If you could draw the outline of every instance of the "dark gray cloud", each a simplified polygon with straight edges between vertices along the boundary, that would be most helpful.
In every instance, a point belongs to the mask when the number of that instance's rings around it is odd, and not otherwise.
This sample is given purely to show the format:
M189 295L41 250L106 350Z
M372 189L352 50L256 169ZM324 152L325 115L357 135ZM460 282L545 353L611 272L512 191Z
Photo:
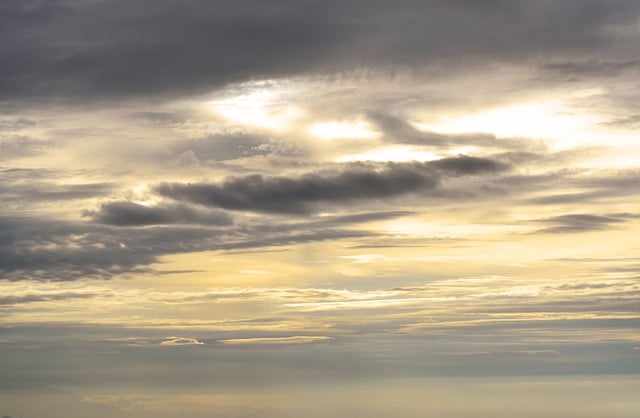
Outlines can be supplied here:
M87 172L79 171L67 171L44 169L22 168L0 168L0 199L3 203L5 210L14 209L23 210L27 207L33 209L51 203L70 200L80 200L106 196L114 191L118 184L114 182L90 182L80 183L78 179L86 176Z
M469 64L493 61L536 61L587 53L632 47L606 28L636 23L640 8L634 0L581 0L522 2L483 1L401 0L396 1L340 0L212 1L144 0L133 3L123 0L102 0L89 2L78 0L4 0L0 6L0 60L4 64L0 70L0 97L49 96L65 97L122 96L198 91L231 82L256 78L339 71L373 66L405 65L409 66L442 65L452 68L468 68Z
M608 195L608 193L601 191L588 191L586 192L566 193L556 194L528 199L526 201L527 203L531 203L539 205L559 205L577 203L584 203L597 200Z
M84 212L85 216L89 216L95 221L101 223L118 226L143 226L165 224L199 224L225 226L233 224L233 220L231 216L223 211L207 210L200 208L196 208L183 204L165 204L154 206L148 206L126 201L116 201L102 204L99 210L95 211L90 210Z
M58 301L62 300L81 299L88 299L106 295L103 294L83 292L61 292L63 293L45 294L30 294L18 296L0 296L0 306L7 305L14 305L38 302Z
M4 180L4 183L0 184L0 199L2 199L4 205L4 209L24 209L25 205L31 206L39 204L46 204L51 202L71 200L77 200L105 196L114 190L116 184L110 183L63 184L39 180L29 181L28 178L34 172L24 172L27 176L26 178L16 179L11 178L12 171L0 171L0 179Z
M359 200L392 198L403 194L418 193L436 189L442 176L458 176L498 172L507 169L505 165L489 159L462 156L453 158L447 158L425 163L420 163L352 164L340 170L323 171L307 173L299 177L268 177L258 174L241 177L231 177L220 183L200 183L190 184L166 183L158 185L154 190L162 196L204 205L233 210L242 210L278 213L307 213L313 211L313 204L334 203L342 203Z
M142 269L155 260L157 255L164 254L180 246L181 242L202 239L205 235L204 231L176 229L172 231L159 229L145 232L144 234L126 233L105 227L75 223L63 220L31 217L2 217L0 221L0 272L3 279L14 280L33 278L51 280L72 280L84 278L105 278Z
M432 161L425 164L426 166L435 168L443 172L447 175L455 176L462 175L470 175L495 172L499 172L504 170L508 167L501 163L491 159L465 156L458 156L460 157L444 158Z
M254 135L238 132L226 133L200 138L181 140L169 145L169 157L174 159L180 156L190 155L201 164L212 162L225 161L248 157L272 155L277 156L290 156L299 157L305 154L303 148L290 141L284 139Z
M603 77L607 78L620 75L629 70L637 70L640 65L640 61L633 60L617 62L596 60L588 61L562 62L549 63L542 67L545 71L565 77L571 80L582 78L592 79L598 77Z
M550 226L539 231L545 233L575 233L607 229L612 227L617 224L628 221L630 219L639 217L637 215L624 213L618 214L610 214L605 216L588 214L572 214L557 216L537 221Z
M116 202L115 206L108 205L93 213L94 219L106 224L78 222L42 217L0 217L0 279L9 280L36 279L40 280L65 281L84 279L104 279L136 272L151 272L150 267L161 255L203 251L245 249L285 246L297 244L349 238L375 237L377 233L350 229L353 225L378 220L388 219L408 215L406 211L375 212L314 219L304 222L291 222L262 218L253 222L235 225L213 225L205 220L209 217L217 220L218 211L184 209L184 205L169 205L156 211L141 211L130 202ZM200 225L185 225L191 216L196 217ZM184 223L181 225L153 225L152 222L162 222ZM149 225L144 228L135 228L142 225Z
M109 183L95 183L62 185L42 182L28 185L0 188L0 194L5 195L20 195L27 200L58 200L81 199L103 195L113 190L115 184Z

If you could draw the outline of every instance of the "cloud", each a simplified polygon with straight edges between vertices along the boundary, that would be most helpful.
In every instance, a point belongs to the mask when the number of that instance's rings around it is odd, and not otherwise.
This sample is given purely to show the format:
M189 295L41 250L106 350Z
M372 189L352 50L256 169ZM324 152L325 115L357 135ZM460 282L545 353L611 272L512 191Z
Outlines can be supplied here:
M241 133L227 133L200 138L177 141L171 145L169 151L170 155L175 156L190 152L202 163L224 161L250 157L271 155L299 157L304 154L302 148L290 141L279 139Z
M557 61L598 47L603 51L633 49L633 43L623 42L610 27L620 28L618 32L631 31L640 11L636 1L609 0L520 3L500 2L483 2L481 7L473 1L398 0L391 3L360 0L279 0L267 3L257 0L243 2L191 0L144 0L133 3L123 0L108 0L96 2L70 1L4 0L0 9L0 61L9 63L0 72L0 98L55 96L85 97L133 96L201 91L228 83L260 77L292 76L307 73L346 71L360 68L396 65L420 67L439 65L452 70L492 61L539 60L543 57Z
M55 170L20 168L0 168L0 197L5 205L9 203L13 206L19 207L57 201L84 199L102 196L112 192L116 186L116 182L91 182L63 181L71 174Z
M34 294L20 295L0 296L0 306L5 305L16 305L37 302L60 301L75 299L89 299L104 295L95 293L69 292L61 292L63 293Z
M532 349L530 350L524 350L484 351L454 352L445 353L445 355L450 356L483 356L496 355L500 356L527 355L558 355L561 353L556 350L540 350Z
M380 111L368 111L367 116L384 134L385 142L427 146L442 148L457 146L476 146L492 148L500 148L508 150L538 152L545 151L546 147L539 141L521 138L499 138L492 134L484 133L452 134L447 134L421 131L417 129L401 117Z
M280 232L276 232L272 234L266 234L259 238L230 240L223 243L213 244L210 249L215 250L226 250L283 246L325 241L333 241L350 238L374 237L381 234L373 232L352 230L348 229L326 230L322 230L310 232L297 232L295 227L292 231L286 225L282 227ZM247 233L251 234L251 229L248 229ZM303 225L297 226L302 227Z
M232 137L222 137L225 139L215 138L199 139L180 141L159 156L162 161L168 160L170 165L177 166L224 167L248 172L248 170L237 167L224 166L226 162L240 159L269 156L276 157L302 157L302 152L284 141L269 139L257 139L253 141L246 141L242 138L235 142Z
M202 224L214 226L230 226L233 222L232 217L225 212L219 211L206 210L176 203L153 206L148 206L126 201L103 203L98 211L85 211L84 216L90 216L95 222L118 226L143 226L169 224Z
M74 382L87 387L163 387L162 392L210 386L240 389L308 383L376 377L635 372L640 286L634 236L639 225L634 210L640 195L640 170L618 170L635 165L639 148L631 128L639 123L638 0L565 0L561 1L453 0L0 0L0 203L0 309L12 326L1 335L0 356L9 360L0 381ZM617 240L615 247L601 248L575 234L590 231L602 241ZM369 131L369 138L340 138L340 131ZM336 138L321 138L316 127L331 127ZM222 416L260 414L240 409ZM180 415L177 406L154 413ZM195 415L212 414L202 403ZM579 261L597 256L609 261Z
M325 336L289 336L287 337L270 337L248 338L230 339L218 340L222 343L228 345L269 345L292 344L305 344L331 340L331 337Z
M487 158L472 157L466 156L460 156L458 157L444 158L425 163L429 166L445 172L446 174L455 175L470 175L503 171L507 168L504 164Z
M289 214L302 214L312 212L314 204L330 203L339 204L360 200L389 198L405 194L425 192L436 189L442 176L459 176L498 172L507 169L505 165L489 159L462 156L423 163L388 163L380 165L366 164L354 164L340 170L336 170L306 173L299 177L266 177L259 174L227 178L223 183L198 183L192 184L164 183L157 186L154 190L164 197L232 210L241 210Z
M167 346L186 346L201 345L206 344L194 338L181 337L177 337L169 337L164 341L161 342L160 345Z
M29 184L19 183L0 185L0 196L4 196L5 200L25 202L25 201L38 202L56 201L78 199L83 199L105 195L114 190L114 184L110 183L65 184L59 184L48 182L34 182Z
M557 62L545 64L542 68L546 71L559 75L572 78L581 77L590 78L599 77L608 78L619 75L629 70L636 70L640 64L639 60L617 61L611 61L591 60L589 61L581 61Z
M615 118L605 124L616 127L627 127L632 129L636 129L640 124L640 114L636 113L632 113L619 118Z
M513 190L538 192L544 188L552 190L541 195L537 192L535 197L528 197L523 199L523 203L543 206L554 205L583 204L583 205L611 201L616 198L623 197L627 198L637 195L640 190L640 172L635 169L609 170L587 170L581 169L559 170L552 168L543 174L504 176L498 180L499 185ZM555 163L563 162L563 156L557 156L551 154L544 159L549 159Z
M358 213L340 216L333 216L321 218L317 222L311 223L314 225L321 226L324 228L328 227L345 226L356 224L385 220L411 215L415 213L411 211L383 211L379 212L374 212Z
M96 222L76 222L44 216L0 217L0 252L5 256L0 258L0 277L5 280L18 280L33 279L59 281L67 281L91 278L107 278L139 272L149 272L149 266L157 261L161 255L205 251L262 248L351 238L374 237L379 233L350 228L358 224L395 218L407 215L408 211L388 211L321 217L302 222L274 221L269 218L261 218L249 223L226 224L225 217L218 219L218 212L205 209L194 209L195 214L170 211L171 205L163 206L156 212L157 207L148 211L131 202L117 202L115 209L108 205L100 210L89 214ZM207 223L212 220L221 221L217 224Z
M36 140L29 137L18 135L3 135L0 127L0 160L10 160L16 158L31 156L41 153L51 145L46 142L41 140Z
M0 258L0 271L4 280L38 279L62 281L86 278L108 278L115 275L144 270L145 266L154 262L157 256L177 251L192 251L207 245L221 234L204 228L168 227L146 229L142 232L138 230L125 229L45 217L28 217L0 217L0 251L4 256Z
M544 233L575 233L599 230L607 229L616 224L625 222L632 218L637 218L638 215L624 214L613 214L605 216L588 214L574 214L562 215L544 219L538 221L539 223L551 225L536 232Z
M135 118L163 125L169 125L183 123L187 121L186 117L178 114L166 112L155 112L146 111L142 112L135 112L131 115Z

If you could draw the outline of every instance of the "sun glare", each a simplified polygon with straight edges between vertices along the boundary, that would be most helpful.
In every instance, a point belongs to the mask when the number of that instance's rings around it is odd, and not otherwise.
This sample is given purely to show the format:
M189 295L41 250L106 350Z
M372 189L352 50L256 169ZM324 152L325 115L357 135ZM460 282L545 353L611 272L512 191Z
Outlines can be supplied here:
M432 131L452 134L478 132L488 133L503 136L550 138L560 138L583 130L595 124L593 120L585 115L571 113L558 101L547 101L543 102L530 103L492 109L478 113L461 116L445 117L431 123L416 123L417 128L426 131Z
M132 187L130 191L131 196L130 197L132 202L145 206L152 206L158 203L160 199L152 193L150 186L146 183L141 183Z
M304 114L301 108L291 104L284 93L276 89L270 89L259 85L249 88L246 93L209 102L214 112L228 121L236 124L277 131L281 131L291 128Z

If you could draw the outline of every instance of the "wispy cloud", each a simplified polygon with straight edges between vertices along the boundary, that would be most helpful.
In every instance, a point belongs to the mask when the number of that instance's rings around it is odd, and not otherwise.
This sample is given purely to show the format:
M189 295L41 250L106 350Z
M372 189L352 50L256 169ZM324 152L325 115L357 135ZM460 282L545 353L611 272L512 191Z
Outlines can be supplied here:
M330 340L332 338L325 336L288 336L286 337L261 337L251 338L231 339L219 340L219 342L229 345L262 345L264 344L269 345L292 344L306 344Z

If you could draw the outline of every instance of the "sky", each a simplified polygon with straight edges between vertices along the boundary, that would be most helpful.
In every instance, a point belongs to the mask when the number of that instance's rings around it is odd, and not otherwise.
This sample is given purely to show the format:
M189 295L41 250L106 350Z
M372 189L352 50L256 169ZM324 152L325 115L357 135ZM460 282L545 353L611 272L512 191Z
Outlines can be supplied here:
M3 418L338 417L596 417L631 418L640 410L640 139L640 3L635 0L3 0L0 5L0 414Z

